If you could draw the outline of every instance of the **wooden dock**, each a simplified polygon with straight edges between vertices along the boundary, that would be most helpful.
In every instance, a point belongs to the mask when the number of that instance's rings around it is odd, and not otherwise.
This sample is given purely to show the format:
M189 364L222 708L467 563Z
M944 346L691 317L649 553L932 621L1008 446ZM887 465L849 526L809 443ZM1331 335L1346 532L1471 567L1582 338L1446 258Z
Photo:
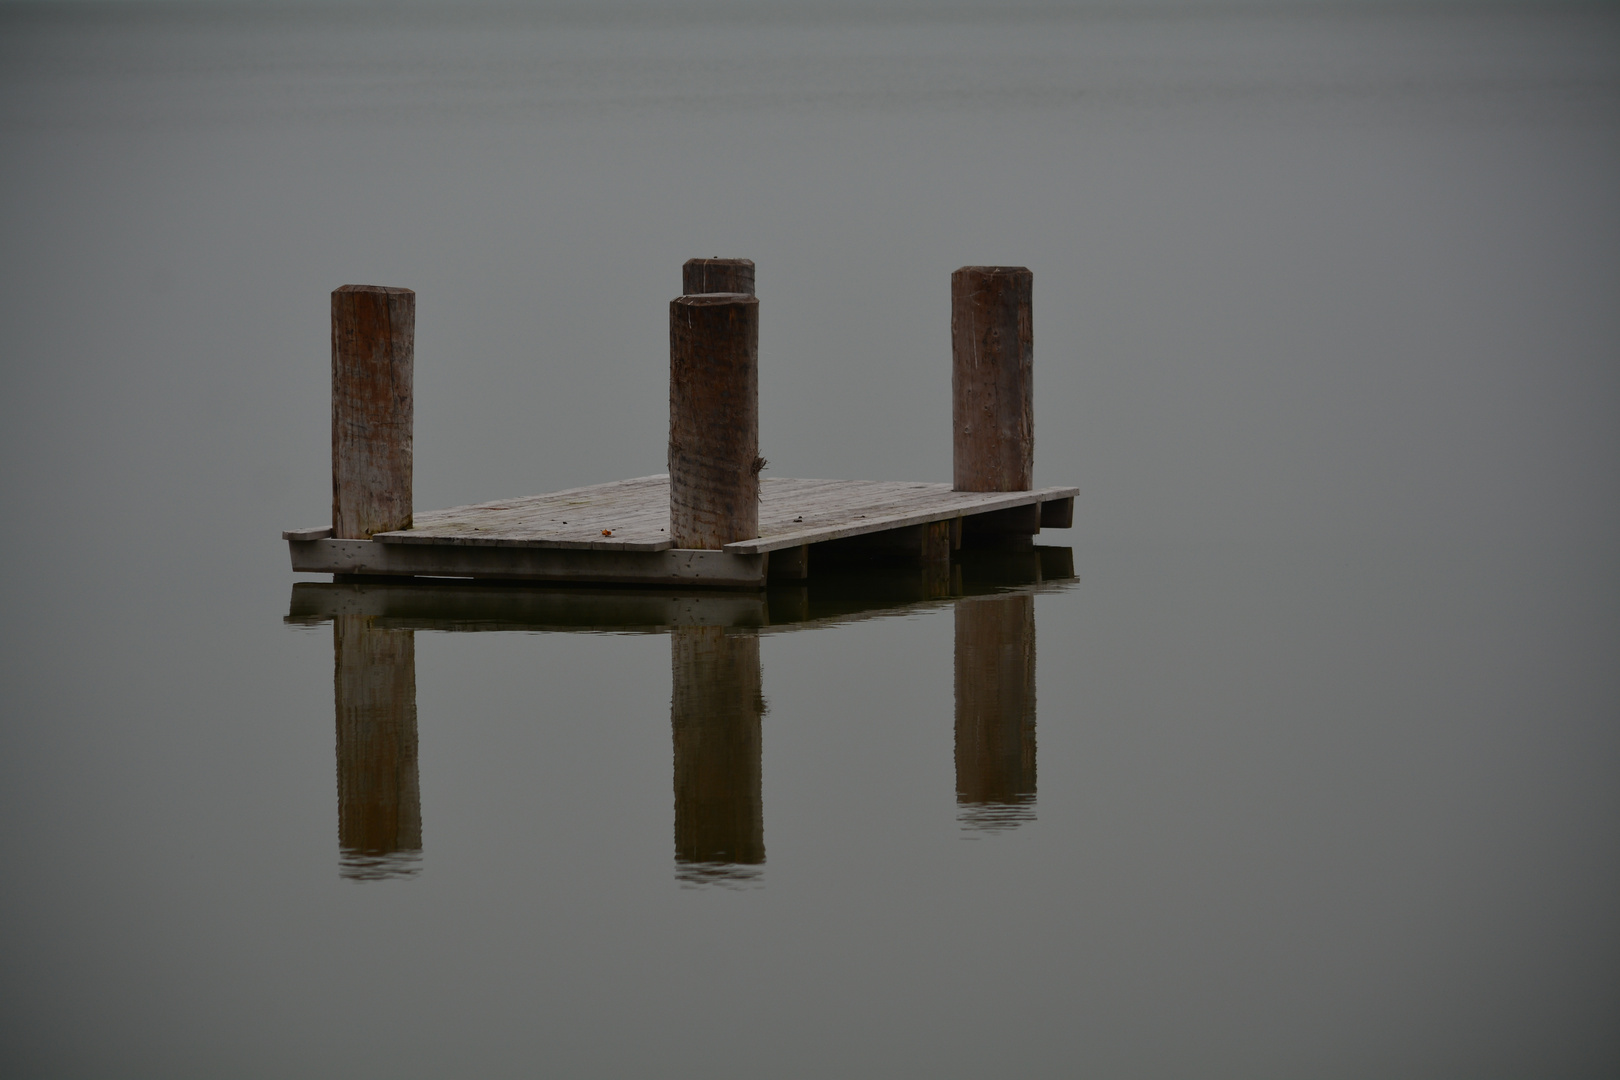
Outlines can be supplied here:
M1017 492L958 492L943 483L775 479L761 481L758 536L730 543L718 550L678 549L669 534L669 477L660 475L420 514L411 528L374 534L370 540L332 538L329 527L286 532L295 572L491 578L661 585L700 584L722 587L759 587L769 578L803 578L818 551L848 557L859 552L877 558L946 558L961 547L963 534L1030 536L1041 527L1069 527L1076 488L1046 488ZM772 552L779 553L774 575L770 565ZM943 550L928 553L930 539ZM821 546L845 540L835 551Z
M757 429L757 307L751 261L691 260L683 270L684 295L671 302L670 473L416 514L411 506L414 295L409 290L347 285L333 293L333 525L284 532L294 572L383 577L444 577L602 584L760 588L769 580L803 580L814 564L855 560L946 566L962 547L1028 547L1041 528L1070 528L1076 487L1032 488L1033 420L1028 270L969 266L952 275L954 483L762 478Z

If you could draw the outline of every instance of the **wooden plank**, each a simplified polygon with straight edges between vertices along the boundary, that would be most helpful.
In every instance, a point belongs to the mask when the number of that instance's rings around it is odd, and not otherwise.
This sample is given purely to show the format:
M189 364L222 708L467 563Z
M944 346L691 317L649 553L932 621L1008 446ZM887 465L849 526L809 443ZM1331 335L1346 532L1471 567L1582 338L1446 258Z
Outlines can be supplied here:
M779 532L775 531L779 519L762 514L761 538L726 545L725 550L738 553L765 552L806 543L815 543L1043 502L1047 499L1072 498L1078 491L1073 488L1047 488L1018 492L976 493L952 492L947 484L926 485L934 491L888 512L883 512L884 504L876 501L863 504L853 500L822 515L829 523L811 523L809 511L803 523ZM843 515L841 523L831 523L841 508Z
M612 482L539 495L499 500L418 514L414 528L377 534L373 539L392 544L455 544L477 546L535 546L610 551L658 551L675 546L667 531L668 480L664 474Z
M453 545L407 545L343 539L288 542L294 572L374 575L467 577L512 580L544 580L747 588L761 588L765 582L766 556L680 549L652 552L620 551L586 551L552 548L496 548Z
M330 526L324 526L311 528L285 531L281 534L283 540L294 541L305 541L322 539L330 537L333 531Z

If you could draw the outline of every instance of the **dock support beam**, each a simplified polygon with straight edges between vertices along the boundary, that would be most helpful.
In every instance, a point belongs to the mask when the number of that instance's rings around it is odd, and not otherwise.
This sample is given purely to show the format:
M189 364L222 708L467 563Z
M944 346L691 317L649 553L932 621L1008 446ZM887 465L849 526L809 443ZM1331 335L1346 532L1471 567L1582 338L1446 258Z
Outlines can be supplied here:
M413 432L414 292L407 289L345 284L331 295L332 369L332 537L346 539L368 539L375 533L407 528L412 525Z
M1032 489L1033 437L1031 271L1024 267L970 266L957 269L951 277L952 318L953 480L957 491L1019 491Z
M716 549L759 535L759 472L765 465L758 448L758 298L740 293L706 293L679 297L670 303L670 428L668 458L670 481L670 535L677 549Z
M707 293L737 293L755 296L755 264L751 259L689 259L683 266L683 296Z

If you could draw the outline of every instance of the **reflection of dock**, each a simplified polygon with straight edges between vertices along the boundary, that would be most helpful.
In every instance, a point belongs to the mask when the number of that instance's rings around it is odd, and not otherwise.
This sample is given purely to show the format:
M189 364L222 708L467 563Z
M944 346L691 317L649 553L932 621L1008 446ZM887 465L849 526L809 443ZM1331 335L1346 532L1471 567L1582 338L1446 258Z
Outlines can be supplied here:
M950 604L959 598L1015 591L1043 592L1066 588L1075 582L1071 549L1055 547L965 552L941 576L921 567L847 566L798 584L781 584L757 592L576 587L540 584L483 583L448 580L303 582L293 584L287 623L316 625L343 615L363 616L376 628L454 632L497 631L660 633L680 626L720 626L774 633L903 614Z
M1035 595L1073 585L1072 553L1064 547L965 551L942 575L927 567L852 566L797 584L752 593L485 585L451 582L295 583L287 622L304 626L333 621L341 866L344 877L363 880L409 875L420 866L422 827L417 765L415 638L416 632L525 631L670 634L675 856L680 879L694 883L736 883L757 876L765 858L762 780L764 702L760 635L807 630L955 605L956 792L966 828L1002 829L1032 817L1035 788Z
M773 580L800 580L851 557L948 571L953 552L978 547L1028 547L1041 528L1070 528L1076 488L1033 486L1032 276L1022 267L962 267L951 276L953 479L951 483L763 478L758 429L758 299L754 294L755 265L746 259L691 260L683 269L683 295L670 302L670 414L667 473L424 513L413 511L415 294L406 289L345 285L332 293L332 524L284 532L294 572L379 577L427 577L758 590Z

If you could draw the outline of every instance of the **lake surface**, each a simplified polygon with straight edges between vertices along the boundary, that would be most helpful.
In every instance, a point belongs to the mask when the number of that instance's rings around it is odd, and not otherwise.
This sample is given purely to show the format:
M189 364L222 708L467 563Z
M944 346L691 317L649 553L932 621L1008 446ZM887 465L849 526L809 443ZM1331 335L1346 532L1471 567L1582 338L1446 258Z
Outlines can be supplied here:
M1620 1069L1620 20L1611 7L1288 5L852 13L787 5L737 9L159 6L0 7L0 495L0 1073L21 1077L595 1076L1610 1077ZM293 580L279 532L328 517L328 293L349 281L417 290L415 506L427 509L649 474L664 467L668 305L687 257L754 258L761 301L761 444L773 476L950 479L948 274L961 264L1026 264L1035 275L1036 483L1079 485L1075 522L1020 565L963 564L949 583L851 576L727 602L443 586L436 594Z

